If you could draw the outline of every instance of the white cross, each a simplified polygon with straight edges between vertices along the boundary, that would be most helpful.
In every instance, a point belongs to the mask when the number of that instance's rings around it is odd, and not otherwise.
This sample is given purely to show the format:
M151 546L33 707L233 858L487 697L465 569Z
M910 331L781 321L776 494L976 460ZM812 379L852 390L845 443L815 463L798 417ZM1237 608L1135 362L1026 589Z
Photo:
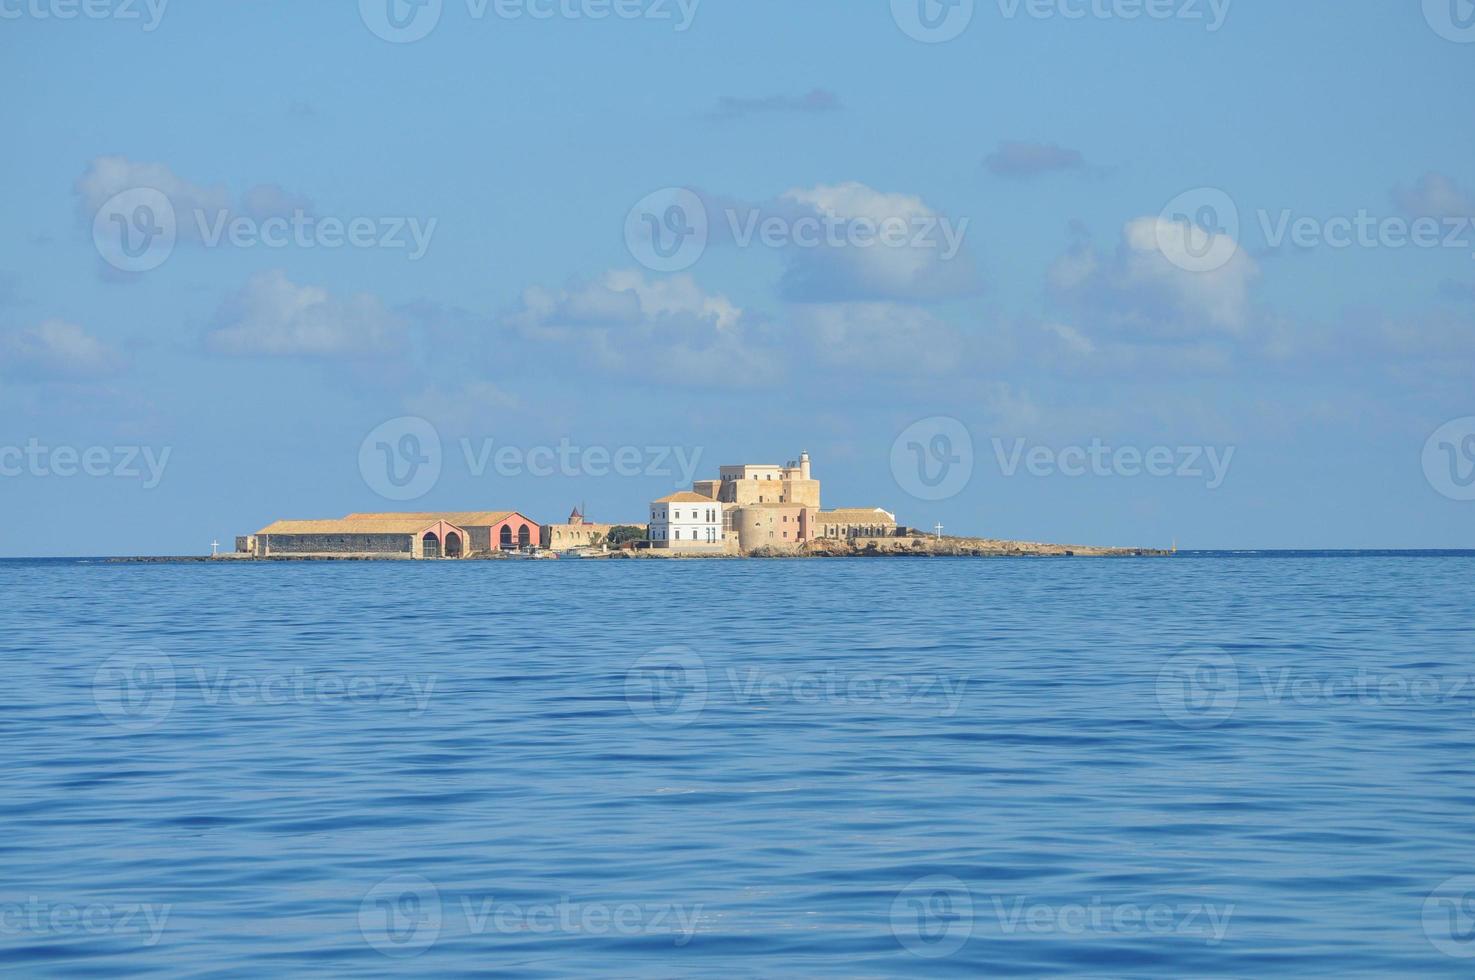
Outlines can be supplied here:
M218 557L218 552L219 544L218 540L212 540L211 546L212 548L212 557Z
M935 525L934 530L936 535L936 539L940 541L942 529L943 530L945 526L939 523Z

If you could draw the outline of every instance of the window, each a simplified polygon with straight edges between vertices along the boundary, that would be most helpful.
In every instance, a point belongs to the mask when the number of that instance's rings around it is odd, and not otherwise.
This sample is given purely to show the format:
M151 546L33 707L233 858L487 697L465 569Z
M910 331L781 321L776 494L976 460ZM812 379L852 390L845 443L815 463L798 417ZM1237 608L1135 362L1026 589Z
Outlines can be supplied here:
M681 540L681 533L679 527L675 531L675 540Z

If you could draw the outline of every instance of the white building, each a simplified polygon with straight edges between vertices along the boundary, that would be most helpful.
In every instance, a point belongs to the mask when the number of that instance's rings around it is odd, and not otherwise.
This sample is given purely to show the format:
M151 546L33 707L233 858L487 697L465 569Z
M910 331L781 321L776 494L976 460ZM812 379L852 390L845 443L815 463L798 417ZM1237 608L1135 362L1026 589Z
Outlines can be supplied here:
M653 548L671 550L720 553L725 550L723 527L723 505L720 501L686 490L652 502L649 539Z

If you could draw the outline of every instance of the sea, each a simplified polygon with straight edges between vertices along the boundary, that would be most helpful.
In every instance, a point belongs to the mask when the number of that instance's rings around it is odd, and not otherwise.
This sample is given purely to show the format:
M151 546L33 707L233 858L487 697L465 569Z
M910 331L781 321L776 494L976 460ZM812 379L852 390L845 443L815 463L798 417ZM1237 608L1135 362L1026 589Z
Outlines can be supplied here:
M0 974L31 977L433 976L438 977L1475 977L1475 553L1244 552L1125 558L133 564L74 559L0 561Z

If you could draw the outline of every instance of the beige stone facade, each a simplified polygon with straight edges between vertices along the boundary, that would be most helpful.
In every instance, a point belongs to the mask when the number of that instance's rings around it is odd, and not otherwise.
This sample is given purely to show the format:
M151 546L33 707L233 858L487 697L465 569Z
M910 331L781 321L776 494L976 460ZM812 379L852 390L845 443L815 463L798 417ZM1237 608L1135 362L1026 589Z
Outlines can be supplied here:
M815 518L817 538L844 540L863 538L887 538L896 536L906 529L899 527L894 514L878 508L868 509L843 509L819 512Z
M720 467L718 479L696 481L691 492L682 496L699 501L705 499L719 503L723 509L723 541L728 552L747 553L764 550L795 551L804 548L811 542L827 538L845 540L892 537L901 532L894 515L880 508L822 511L820 481L813 477L808 452L785 465L749 464Z
M739 550L746 552L761 549L794 550L800 547L813 536L810 532L816 510L803 504L764 502L732 508L728 532L736 536Z
M566 524L543 525L541 529L541 548L557 552L578 549L603 547L615 525L588 522L577 507L571 513Z
M771 503L804 505L818 509L820 505L820 482L812 479L809 453L803 452L798 461L791 461L784 466L751 464L721 467L719 481L701 481L701 487L706 489L716 485L715 499L738 506ZM697 493L704 491L693 485Z
M441 520L372 518L334 520L278 521L256 532L254 544L256 557L316 556L397 558L412 559L450 557L459 558L467 555L470 536L466 530Z
M474 512L358 513L334 520L277 521L254 534L237 538L237 548L257 557L313 556L334 557L373 557L419 559L460 558L537 546L539 527L513 510Z

